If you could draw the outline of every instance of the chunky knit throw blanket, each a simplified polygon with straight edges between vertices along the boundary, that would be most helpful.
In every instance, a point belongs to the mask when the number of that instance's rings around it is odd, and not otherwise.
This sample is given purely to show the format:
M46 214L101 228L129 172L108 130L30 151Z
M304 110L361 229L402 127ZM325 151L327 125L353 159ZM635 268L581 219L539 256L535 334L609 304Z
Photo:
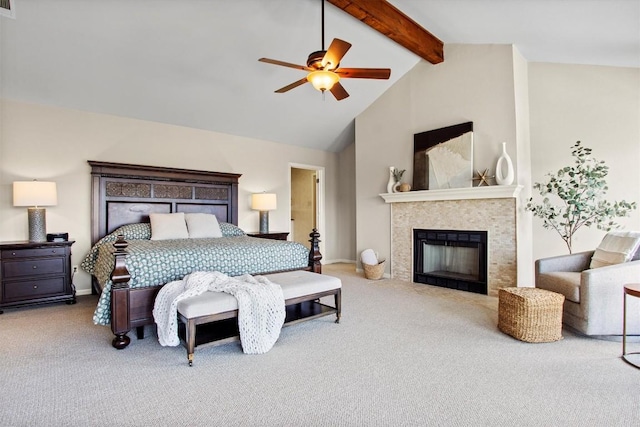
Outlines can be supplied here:
M245 275L236 277L230 277L219 272L195 272L186 276L181 280L171 282L162 287L155 300L153 313L156 324L159 341L162 346L175 346L179 345L178 330L177 307L179 301L208 291L225 292L236 297L238 304L238 322L241 342L244 353L251 354L259 354L264 353L271 349L279 337L280 331L285 319L284 297L280 286L271 282L266 277Z

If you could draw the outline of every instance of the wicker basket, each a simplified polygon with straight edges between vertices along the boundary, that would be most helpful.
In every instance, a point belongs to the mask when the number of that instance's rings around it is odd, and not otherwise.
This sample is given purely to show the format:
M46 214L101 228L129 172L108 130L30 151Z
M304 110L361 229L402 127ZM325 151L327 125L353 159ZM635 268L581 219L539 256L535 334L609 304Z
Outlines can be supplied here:
M364 274L367 279L374 280L378 280L382 278L384 273L386 260L381 260L377 265L373 265L362 263Z
M501 331L513 337L522 341L536 343L556 341L562 339L562 315L564 296L557 293L537 288L512 287L499 289L499 313L498 326Z

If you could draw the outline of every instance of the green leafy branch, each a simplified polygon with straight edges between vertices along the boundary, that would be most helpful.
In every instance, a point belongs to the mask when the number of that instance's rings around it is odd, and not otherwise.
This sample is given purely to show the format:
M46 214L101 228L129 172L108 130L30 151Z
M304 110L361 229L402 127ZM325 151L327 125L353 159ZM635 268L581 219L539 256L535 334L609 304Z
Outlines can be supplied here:
M535 183L533 187L544 197L541 203L533 203L533 197L529 199L526 209L532 211L534 215L542 219L544 228L555 230L565 242L571 254L573 235L581 228L595 226L599 229L608 231L619 226L612 219L626 216L637 207L636 202L617 201L612 203L603 199L608 189L605 178L608 174L609 169L604 162L591 157L592 149L582 146L579 140L574 145L572 151L575 161L573 166L568 166L558 170L556 174L547 174L549 180L544 183ZM555 195L563 203L559 206L552 204L547 195Z
M401 182L403 176L406 170L404 169L401 170L396 168L393 170L393 174L395 182L397 183Z

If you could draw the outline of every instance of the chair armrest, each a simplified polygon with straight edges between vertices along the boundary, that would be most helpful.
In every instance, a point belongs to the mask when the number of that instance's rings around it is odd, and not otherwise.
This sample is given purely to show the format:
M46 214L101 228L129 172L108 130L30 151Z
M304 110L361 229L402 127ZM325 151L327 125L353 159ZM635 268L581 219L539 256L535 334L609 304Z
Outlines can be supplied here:
M535 261L535 275L553 272L580 272L588 269L593 255L594 251L587 251L578 253L540 259Z
M636 283L640 282L640 261L634 261L586 270L581 273L581 284L592 291L594 287L608 287L615 286L622 289L623 285L631 283ZM621 299L622 291L616 298Z
M590 327L599 334L622 334L623 288L626 284L640 282L640 260L586 270L581 273L580 299L582 308Z

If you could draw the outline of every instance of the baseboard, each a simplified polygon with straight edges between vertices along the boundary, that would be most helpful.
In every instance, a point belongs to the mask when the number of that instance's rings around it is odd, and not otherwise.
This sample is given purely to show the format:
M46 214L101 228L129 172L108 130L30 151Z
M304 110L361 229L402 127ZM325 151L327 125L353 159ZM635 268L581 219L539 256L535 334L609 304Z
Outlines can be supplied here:
M355 264L356 262L355 260L341 259L336 259L334 260L322 260L322 264L329 264L344 263Z
M80 290L76 290L76 295L79 296L91 295L92 294L91 289L82 289Z

